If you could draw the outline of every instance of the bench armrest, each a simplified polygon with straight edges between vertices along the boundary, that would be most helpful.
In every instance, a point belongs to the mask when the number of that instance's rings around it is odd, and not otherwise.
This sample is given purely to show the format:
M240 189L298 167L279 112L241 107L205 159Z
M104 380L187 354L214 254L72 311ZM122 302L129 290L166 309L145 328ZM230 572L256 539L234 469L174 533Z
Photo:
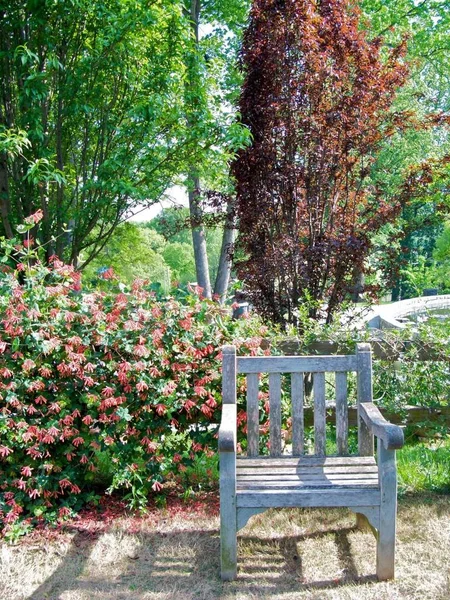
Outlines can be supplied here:
M237 409L236 404L223 404L222 409L222 417L219 432L219 452L231 452L236 453L237 423Z
M398 449L402 447L404 443L404 437L402 429L398 426L390 423L385 419L377 407L371 402L361 402L359 405L359 415L364 421L371 432L376 436L383 441L386 449Z

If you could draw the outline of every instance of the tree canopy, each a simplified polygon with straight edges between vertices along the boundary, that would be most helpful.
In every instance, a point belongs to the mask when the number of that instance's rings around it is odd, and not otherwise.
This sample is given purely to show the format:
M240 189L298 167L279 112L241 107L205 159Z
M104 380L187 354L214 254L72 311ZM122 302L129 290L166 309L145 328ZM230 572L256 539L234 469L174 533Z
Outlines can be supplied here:
M11 238L16 223L39 208L43 211L42 241L48 245L48 252L76 264L81 251L87 263L108 239L117 224L126 219L134 206L156 202L179 171L187 151L183 128L181 93L184 68L182 64L186 24L179 4L162 0L89 0L26 1L5 0L0 11L0 73L2 81L0 112L0 184L2 227L5 234Z
M450 109L449 4L440 0L322 0L254 0L240 67L237 58L251 0L5 0L0 9L0 234L11 238L24 218L39 209L43 211L42 227L32 233L46 246L47 258L54 254L82 269L94 270L119 241L111 238L116 227L127 219L133 210L156 203L173 183L186 185L191 197L190 229L201 229L202 261L198 258L195 278L199 281L199 265L224 299L229 277L230 256L236 225L243 230L236 250L238 272L253 290L254 298L273 295L265 314L287 315L292 320L304 290L319 302L322 296L332 311L369 263L376 276L366 280L400 289L405 263L415 264L421 255L432 261L433 246L448 212L448 167L441 159L450 152L449 136L439 124ZM220 252L219 231L201 227L211 219L203 201L221 197L222 241ZM253 178L254 190L238 188L237 211L232 212L235 187L227 168L234 156L233 175ZM297 291L288 302L275 276L267 266L270 260ZM265 232L264 252L254 246L249 231L262 231L264 218L275 221ZM301 240L306 253L287 244L289 227ZM299 212L287 206L287 196L303 194ZM350 206L356 207L355 228L350 242ZM371 81L378 78L379 98L370 95ZM278 219L283 210L290 211L291 225ZM235 106L243 78L247 78L240 105ZM310 226L320 232L307 242ZM274 204L266 206L272 184ZM364 133L367 124L374 128L370 137ZM259 171L264 185L258 189Z
M353 287L358 273L363 273L373 234L398 218L404 205L413 197L424 197L446 168L446 158L432 156L408 167L395 186L391 186L390 169L382 177L379 160L389 140L394 140L408 131L424 131L439 127L449 120L442 112L423 114L395 104L398 90L407 83L406 40L388 48L380 36L371 37L362 27L360 10L349 0L296 1L254 0L241 56L246 76L240 102L240 114L253 135L251 145L238 153L232 167L236 179L239 232L238 246L245 256L236 262L239 277L247 284L254 303L266 315L274 321L296 323L299 303L308 299L312 300L310 315L317 318L325 307L327 321Z

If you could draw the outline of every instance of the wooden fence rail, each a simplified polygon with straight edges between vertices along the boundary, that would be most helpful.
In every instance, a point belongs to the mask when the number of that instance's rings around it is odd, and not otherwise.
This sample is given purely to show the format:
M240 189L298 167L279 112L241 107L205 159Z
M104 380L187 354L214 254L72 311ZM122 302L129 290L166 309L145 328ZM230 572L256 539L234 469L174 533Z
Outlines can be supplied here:
M433 344L428 344L417 341L399 341L394 344L389 343L387 340L372 340L370 342L374 358L382 360L396 360L400 358L403 353L415 349L416 353L414 359L420 361L450 361L450 346L448 352L444 353L441 348ZM348 354L354 351L342 344L326 341L317 341L310 344L306 347L300 343L300 341L294 338L288 338L278 343L278 348L286 355L309 354L327 355L338 354Z
M419 406L405 406L403 413L392 413L381 408L380 410L385 418L392 423L402 425L412 425L417 424L419 429L422 430L421 424L425 422L440 422L444 425L450 426L450 406L444 406L437 408L430 408ZM313 426L314 418L312 407L305 407L304 412L304 422L306 427ZM357 426L357 411L356 407L349 407L348 412L349 426ZM335 423L335 406L327 406L327 423Z

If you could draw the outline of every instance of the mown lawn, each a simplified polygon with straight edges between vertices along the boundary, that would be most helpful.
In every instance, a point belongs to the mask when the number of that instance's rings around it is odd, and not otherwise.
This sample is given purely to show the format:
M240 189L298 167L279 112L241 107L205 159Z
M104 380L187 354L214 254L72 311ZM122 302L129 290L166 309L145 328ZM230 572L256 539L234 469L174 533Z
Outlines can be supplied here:
M398 454L399 486L399 508L396 582L378 583L375 576L375 540L372 534L355 529L355 516L346 509L277 510L253 517L239 535L239 578L233 583L222 583L219 576L219 527L217 490L204 493L202 498L193 494L188 501L169 499L166 509L154 507L143 518L128 514L122 502L107 497L98 508L88 510L59 528L36 531L13 544L0 543L0 600L249 600L260 599L431 600L449 600L450 590L450 441L437 441L405 446ZM196 470L211 468L210 461ZM192 474L202 479L201 472Z
M450 496L426 493L400 498L398 531L397 578L395 582L377 583L375 576L375 540L372 534L354 529L354 515L345 509L272 511L256 517L241 531L239 545L239 579L231 583L222 583L219 577L219 542L217 502L210 496L203 509L197 504L169 504L167 511L155 510L143 518L128 516L116 517L106 508L106 515L89 513L58 532L37 532L14 545L2 544L1 549L0 592L1 600L176 600L238 600L263 598L278 599L326 599L391 600L395 599L442 600L450 598Z

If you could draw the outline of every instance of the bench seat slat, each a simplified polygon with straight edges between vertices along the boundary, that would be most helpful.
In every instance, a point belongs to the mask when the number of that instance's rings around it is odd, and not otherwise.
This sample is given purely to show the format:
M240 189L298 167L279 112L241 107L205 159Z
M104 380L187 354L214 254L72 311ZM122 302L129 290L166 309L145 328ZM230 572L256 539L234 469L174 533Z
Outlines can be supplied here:
M362 465L377 465L374 456L335 456L319 457L306 455L301 457L290 457L292 456L280 457L275 459L268 457L252 458L248 458L244 456L237 459L237 466L256 467L266 467L270 461L270 467L297 466L321 466Z
M271 469L251 468L237 468L237 472L238 476L252 475L270 478L287 475L326 475L328 476L348 474L378 474L378 468L371 466L365 466L361 467L328 467L322 468L318 467L302 468L294 468L290 467L286 468Z
M359 489L363 488L374 489L378 489L378 484L377 480L368 480L329 481L317 481L311 480L297 482L291 481L272 482L268 483L262 481L258 482L237 482L237 493L241 490L250 491L262 489L285 489L300 490L312 488L322 489L339 488L352 488Z
M360 473L351 473L349 474L333 474L321 476L320 474L304 474L298 475L294 474L288 475L280 475L277 477L268 478L264 476L250 475L239 475L237 481L239 485L245 485L249 483L258 482L269 485L276 484L281 484L284 482L292 482L300 485L304 482L313 482L317 483L330 484L342 482L344 483L354 481L369 481L378 483L378 478L377 474L373 473L364 474Z
M324 493L323 489L288 489L284 490L274 489L257 490L249 491L238 490L236 496L237 508L250 507L256 508L261 507L317 507L380 506L380 493L379 489L349 488L330 488Z
M365 457L361 460L357 457L351 457L358 459L343 464L339 457L328 458L323 457L319 465L317 457L302 457L295 459L281 460L277 458L269 458L256 464L250 465L248 460L237 460L237 493L246 493L277 490L290 490L295 493L313 489L324 489L328 495L330 490L341 489L348 489L358 493L362 489L379 489L378 468L374 460L370 461ZM280 465L275 468L274 464Z

